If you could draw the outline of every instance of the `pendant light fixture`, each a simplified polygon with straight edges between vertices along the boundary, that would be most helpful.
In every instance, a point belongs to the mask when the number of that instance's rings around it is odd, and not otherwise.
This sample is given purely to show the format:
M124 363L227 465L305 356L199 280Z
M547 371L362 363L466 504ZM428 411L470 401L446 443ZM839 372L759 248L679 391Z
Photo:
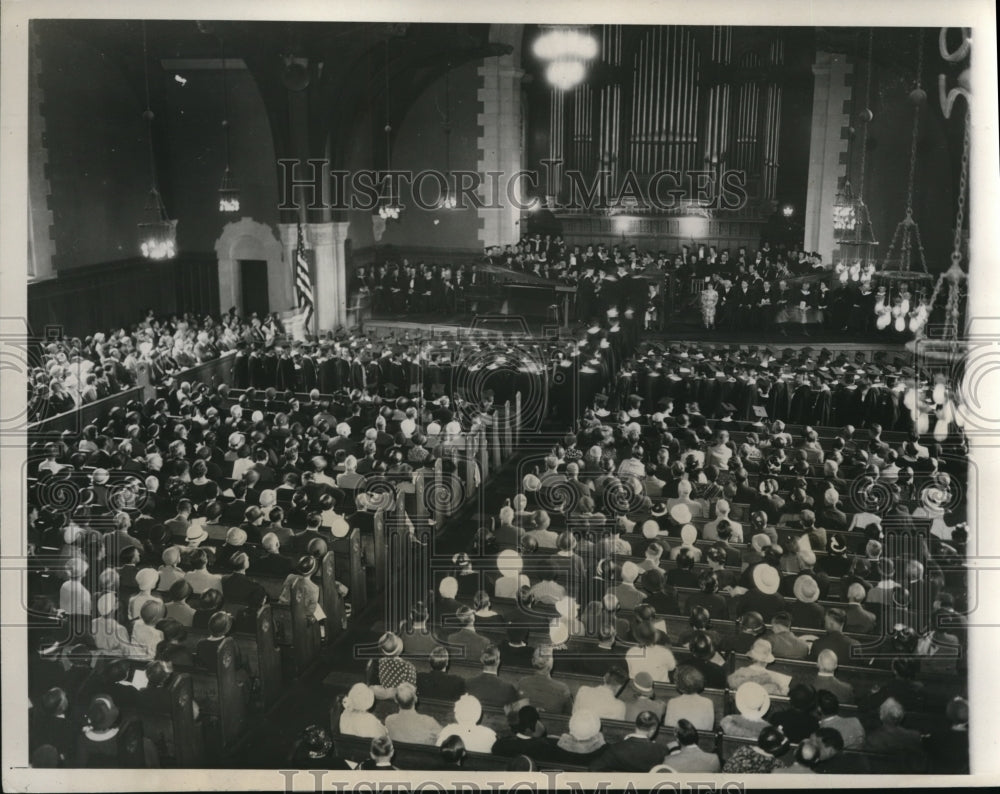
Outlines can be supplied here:
M230 148L230 128L227 75L227 64L225 54L224 41L220 35L220 47L223 90L223 104L224 116L222 122L224 137L225 168L218 194L219 200L219 211L223 213L238 213L240 209L240 194L231 171Z
M142 115L147 124L147 135L150 163L150 172L152 185L143 211L152 219L138 224L140 250L144 258L158 260L175 258L177 252L176 237L177 220L169 218L158 189L153 142L153 121L155 117L151 107L149 81L148 50L146 22L142 21L143 57L146 107Z

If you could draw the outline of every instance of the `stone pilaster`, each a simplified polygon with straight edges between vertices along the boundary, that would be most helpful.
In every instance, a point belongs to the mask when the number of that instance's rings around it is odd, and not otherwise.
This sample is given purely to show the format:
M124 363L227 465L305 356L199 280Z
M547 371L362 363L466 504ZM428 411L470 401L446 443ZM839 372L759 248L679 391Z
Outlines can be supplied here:
M479 153L478 170L485 180L480 195L486 205L478 210L479 226L478 239L485 246L515 243L520 237L521 206L508 198L508 186L523 166L523 139L521 103L521 85L525 71L515 66L510 55L487 59L479 69L480 86L478 93L480 108L478 119L480 130L478 141ZM519 186L510 186L513 196L526 200L532 189L522 178ZM493 184L499 180L499 201L493 202L494 193Z
M833 209L840 180L846 177L852 91L850 78L853 71L844 54L817 52L816 61L812 68L815 78L814 86L807 196L804 224L804 246L806 250L816 251L822 255L824 262L834 262L836 250L833 225Z

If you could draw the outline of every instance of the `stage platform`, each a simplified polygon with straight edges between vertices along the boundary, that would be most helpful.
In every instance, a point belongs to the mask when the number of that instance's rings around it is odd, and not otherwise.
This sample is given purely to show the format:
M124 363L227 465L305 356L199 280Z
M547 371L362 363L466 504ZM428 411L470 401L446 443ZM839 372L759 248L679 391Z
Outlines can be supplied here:
M815 326L809 333L790 329L784 334L778 329L751 330L723 329L708 331L698 326L676 324L664 331L645 331L640 339L664 344L699 342L711 345L731 345L768 347L774 351L810 347L816 349L826 348L836 355L842 352L850 355L862 349L868 355L878 352L909 359L914 356L913 350L907 350L905 340L889 340L883 335L860 335L826 331ZM575 324L567 328L518 315L458 315L422 314L417 315L365 318L361 328L367 335L380 338L392 337L399 340L422 338L469 338L483 335L495 337L499 334L517 337L580 339L585 335L587 328L585 324Z

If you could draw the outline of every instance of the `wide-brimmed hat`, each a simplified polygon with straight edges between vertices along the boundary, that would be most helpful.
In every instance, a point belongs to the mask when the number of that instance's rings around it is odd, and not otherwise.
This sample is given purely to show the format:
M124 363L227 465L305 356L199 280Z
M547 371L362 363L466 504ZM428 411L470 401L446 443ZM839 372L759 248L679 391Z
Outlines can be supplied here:
M765 639L756 639L748 652L748 657L754 661L769 664L775 661L773 654L771 643Z
M385 656L397 656L401 654L403 650L403 642L398 636L391 632L386 632L381 637L378 644L382 652Z
M201 542L208 538L208 533L201 524L190 524L185 533L185 538L188 543L195 542Z
M794 580L793 589L793 593L796 599L803 603L814 603L819 599L820 593L818 585L816 581L812 576L806 575L801 575Z
M361 683L357 683L352 686L344 700L344 705L345 709L353 711L368 711L374 704L375 699L373 690L367 684Z
M777 569L770 565L763 564L759 564L753 568L752 578L754 585L760 592L768 595L777 593L780 585L780 575Z
M755 719L762 719L770 708L770 696L761 684L750 681L741 684L735 694L735 704L739 713L743 716Z

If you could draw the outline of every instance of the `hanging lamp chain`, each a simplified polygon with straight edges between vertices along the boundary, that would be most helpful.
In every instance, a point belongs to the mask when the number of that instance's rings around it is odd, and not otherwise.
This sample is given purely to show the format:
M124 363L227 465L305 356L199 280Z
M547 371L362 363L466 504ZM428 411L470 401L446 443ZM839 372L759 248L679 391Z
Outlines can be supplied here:
M906 211L907 217L912 216L913 190L914 192L917 147L918 142L920 114L922 102L914 101L914 115L911 142L907 194L906 201ZM918 60L915 78L914 90L921 90L921 82L923 63L923 35L918 30Z
M143 116L147 124L147 142L150 166L151 186L151 196L160 220L165 219L165 213L159 193L156 177L156 171L153 141L153 114L151 108L151 97L149 77L147 28L145 19L142 23L143 58L144 80L146 106Z
M869 28L867 52L864 106L865 111L869 110L871 81L873 68L872 58L873 54L873 48L874 28ZM868 132L868 126L870 122L866 119L862 133L860 168L858 190L858 197L863 203L864 197L864 189Z
M219 39L222 74L224 109L223 127L224 129L224 149L225 155L226 175L230 172L231 161L230 154L230 129L227 66L224 38L220 35Z
M963 138L963 149L961 163L958 197L958 205L955 223L953 245L951 256L952 265L960 265L962 257L962 238L965 214L970 147L971 110L967 110L966 114Z

